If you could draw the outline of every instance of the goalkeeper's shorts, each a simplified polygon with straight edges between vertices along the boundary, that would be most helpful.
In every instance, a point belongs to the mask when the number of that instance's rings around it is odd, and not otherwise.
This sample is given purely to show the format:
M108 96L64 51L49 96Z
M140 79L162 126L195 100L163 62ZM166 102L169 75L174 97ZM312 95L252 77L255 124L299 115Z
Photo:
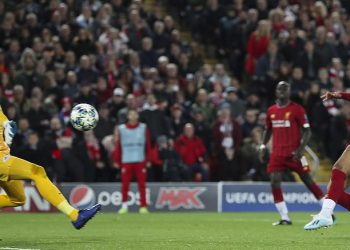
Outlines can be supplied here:
M4 182L8 181L9 177L9 174L10 168L15 158L16 157L14 157L7 153L0 152L0 181Z

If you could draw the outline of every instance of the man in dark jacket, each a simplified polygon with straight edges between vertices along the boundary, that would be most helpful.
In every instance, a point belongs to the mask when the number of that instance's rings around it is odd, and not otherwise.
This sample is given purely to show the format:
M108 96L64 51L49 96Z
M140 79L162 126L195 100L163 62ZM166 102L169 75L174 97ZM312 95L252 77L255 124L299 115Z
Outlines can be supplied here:
M140 115L140 121L145 123L147 126L150 132L152 143L155 143L158 136L163 135L169 135L169 124L163 111L159 110L157 104L156 105L157 100L153 94L151 94L147 96L147 101L143 107L143 110Z

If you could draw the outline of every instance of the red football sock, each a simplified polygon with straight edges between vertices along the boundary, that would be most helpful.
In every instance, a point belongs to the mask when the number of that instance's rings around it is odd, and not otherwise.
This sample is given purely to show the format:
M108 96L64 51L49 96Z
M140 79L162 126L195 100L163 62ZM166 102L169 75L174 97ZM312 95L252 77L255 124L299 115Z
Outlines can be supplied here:
M275 204L276 203L278 203L283 201L284 200L283 197L282 189L280 188L272 188L272 192Z
M324 196L323 192L318 185L314 182L308 187L309 189L313 194L316 198L318 200L322 199Z
M350 211L350 194L346 192L343 192L339 198L338 200L338 204L340 205L349 211Z
M340 170L335 168L332 171L331 183L326 197L332 200L337 203L340 197L344 192L344 186L346 178L346 174Z

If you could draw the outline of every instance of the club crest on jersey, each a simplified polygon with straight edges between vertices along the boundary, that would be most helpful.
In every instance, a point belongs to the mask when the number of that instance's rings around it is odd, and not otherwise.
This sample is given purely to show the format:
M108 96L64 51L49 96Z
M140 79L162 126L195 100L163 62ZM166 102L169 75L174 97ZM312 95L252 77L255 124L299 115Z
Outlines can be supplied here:
M286 112L285 115L285 120L289 120L289 118L291 114L291 112Z
M3 159L3 162L5 162L9 160L10 159L10 155L5 155Z
M275 114L271 114L270 117L272 119L274 119L276 115Z

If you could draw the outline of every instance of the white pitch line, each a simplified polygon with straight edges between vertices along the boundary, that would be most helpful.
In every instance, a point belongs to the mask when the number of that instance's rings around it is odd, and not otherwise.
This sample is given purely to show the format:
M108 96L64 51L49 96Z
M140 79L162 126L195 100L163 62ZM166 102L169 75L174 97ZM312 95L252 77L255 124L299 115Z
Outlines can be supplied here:
M39 249L34 249L22 248L8 247L0 247L0 249L5 250L41 250Z

